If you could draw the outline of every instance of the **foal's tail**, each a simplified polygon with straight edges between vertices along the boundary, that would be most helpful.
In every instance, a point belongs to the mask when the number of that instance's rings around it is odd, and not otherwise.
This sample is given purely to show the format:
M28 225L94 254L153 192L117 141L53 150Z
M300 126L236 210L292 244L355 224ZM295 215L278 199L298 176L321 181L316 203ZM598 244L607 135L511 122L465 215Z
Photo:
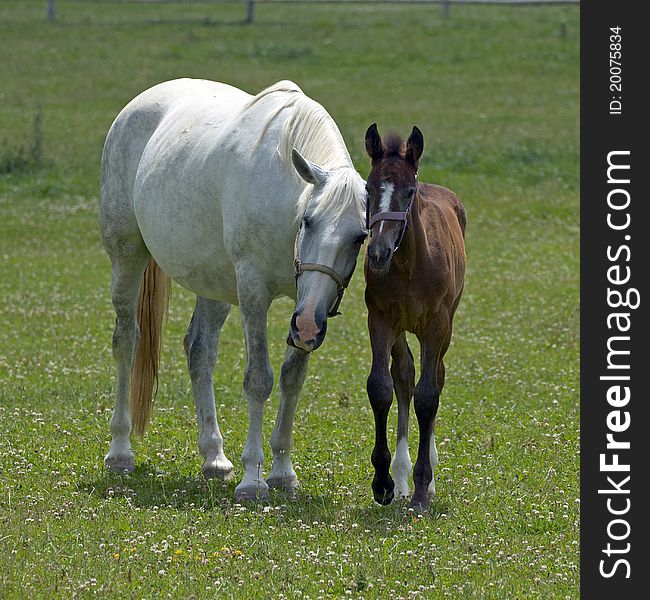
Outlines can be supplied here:
M162 344L164 323L167 317L171 286L170 278L166 275L152 258L145 270L139 291L138 310L138 320L140 331L140 336L131 371L130 409L132 422L132 431L138 435L143 436L151 415L154 397L158 388L158 373Z

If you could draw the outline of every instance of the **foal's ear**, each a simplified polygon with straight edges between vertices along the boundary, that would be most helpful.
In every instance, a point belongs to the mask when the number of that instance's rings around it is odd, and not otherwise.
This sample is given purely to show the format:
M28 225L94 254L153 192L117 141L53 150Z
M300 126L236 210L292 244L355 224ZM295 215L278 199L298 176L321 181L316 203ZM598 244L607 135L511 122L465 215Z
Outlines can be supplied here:
M378 131L376 123L373 123L368 129L365 136L365 148L367 153L373 162L382 158L383 156L383 146L381 138Z
M418 166L418 162L423 152L424 142L422 133L417 126L414 126L410 135L407 141L406 148L405 159L413 165L417 171Z
M322 184L327 180L328 176L327 172L317 165L306 159L294 148L291 155L293 165L300 176L308 183L316 185Z

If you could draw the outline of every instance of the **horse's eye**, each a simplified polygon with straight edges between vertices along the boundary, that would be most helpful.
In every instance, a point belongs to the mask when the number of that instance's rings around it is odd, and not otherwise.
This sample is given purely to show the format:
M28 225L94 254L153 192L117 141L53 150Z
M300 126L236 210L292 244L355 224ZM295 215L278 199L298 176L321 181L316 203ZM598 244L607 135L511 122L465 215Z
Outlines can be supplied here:
M307 216L304 216L303 219L303 224L306 229L309 229L312 225L313 222L311 218Z

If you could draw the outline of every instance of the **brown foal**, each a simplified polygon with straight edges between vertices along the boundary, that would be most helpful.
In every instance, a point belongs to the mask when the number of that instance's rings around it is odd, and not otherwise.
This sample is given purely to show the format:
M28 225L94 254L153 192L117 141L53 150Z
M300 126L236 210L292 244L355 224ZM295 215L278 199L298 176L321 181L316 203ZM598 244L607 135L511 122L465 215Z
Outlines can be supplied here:
M466 216L463 205L453 192L443 187L417 182L418 164L425 144L420 130L415 126L406 143L398 136L388 136L384 143L374 123L366 133L365 148L372 161L367 184L368 196L367 223L370 236L365 263L366 290L365 295L372 352L372 368L367 383L367 391L375 419L376 436L372 459L375 471L372 487L375 500L382 504L389 504L395 497L409 496L408 482L411 466L408 444L408 422L412 396L420 434L418 452L413 475L415 487L411 502L414 507L427 508L435 491L433 475L438 459L434 436L434 424L445 379L444 355L451 341L453 317L462 294L466 261L464 239ZM398 402L398 443L392 466L394 481L389 472L391 458L386 435L387 419L393 398L393 388ZM416 386L414 362L404 332L414 333L421 346L421 376Z

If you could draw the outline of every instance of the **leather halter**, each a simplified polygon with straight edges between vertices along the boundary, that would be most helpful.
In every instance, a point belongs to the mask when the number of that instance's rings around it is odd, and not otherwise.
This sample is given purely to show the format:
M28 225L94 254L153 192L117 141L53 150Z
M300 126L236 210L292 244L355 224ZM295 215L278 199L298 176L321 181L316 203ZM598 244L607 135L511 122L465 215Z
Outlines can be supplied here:
M408 217L415 197L417 193L417 172L416 175L416 189L409 201L408 205L404 211L387 211L376 213L371 217L370 215L369 200L366 204L366 226L369 236L372 237L372 228L377 222L384 221L397 221L402 223L401 231L393 249L393 252L397 251L402 242L408 226Z
M303 273L309 271L315 271L323 273L331 277L337 283L337 295L328 312L328 317L334 317L341 314L338 310L342 300L345 291L354 273L356 265L356 260L350 273L347 278L341 277L332 267L318 263L304 263L300 261L298 246L299 231L295 241L294 256L295 279L297 287L299 276Z

